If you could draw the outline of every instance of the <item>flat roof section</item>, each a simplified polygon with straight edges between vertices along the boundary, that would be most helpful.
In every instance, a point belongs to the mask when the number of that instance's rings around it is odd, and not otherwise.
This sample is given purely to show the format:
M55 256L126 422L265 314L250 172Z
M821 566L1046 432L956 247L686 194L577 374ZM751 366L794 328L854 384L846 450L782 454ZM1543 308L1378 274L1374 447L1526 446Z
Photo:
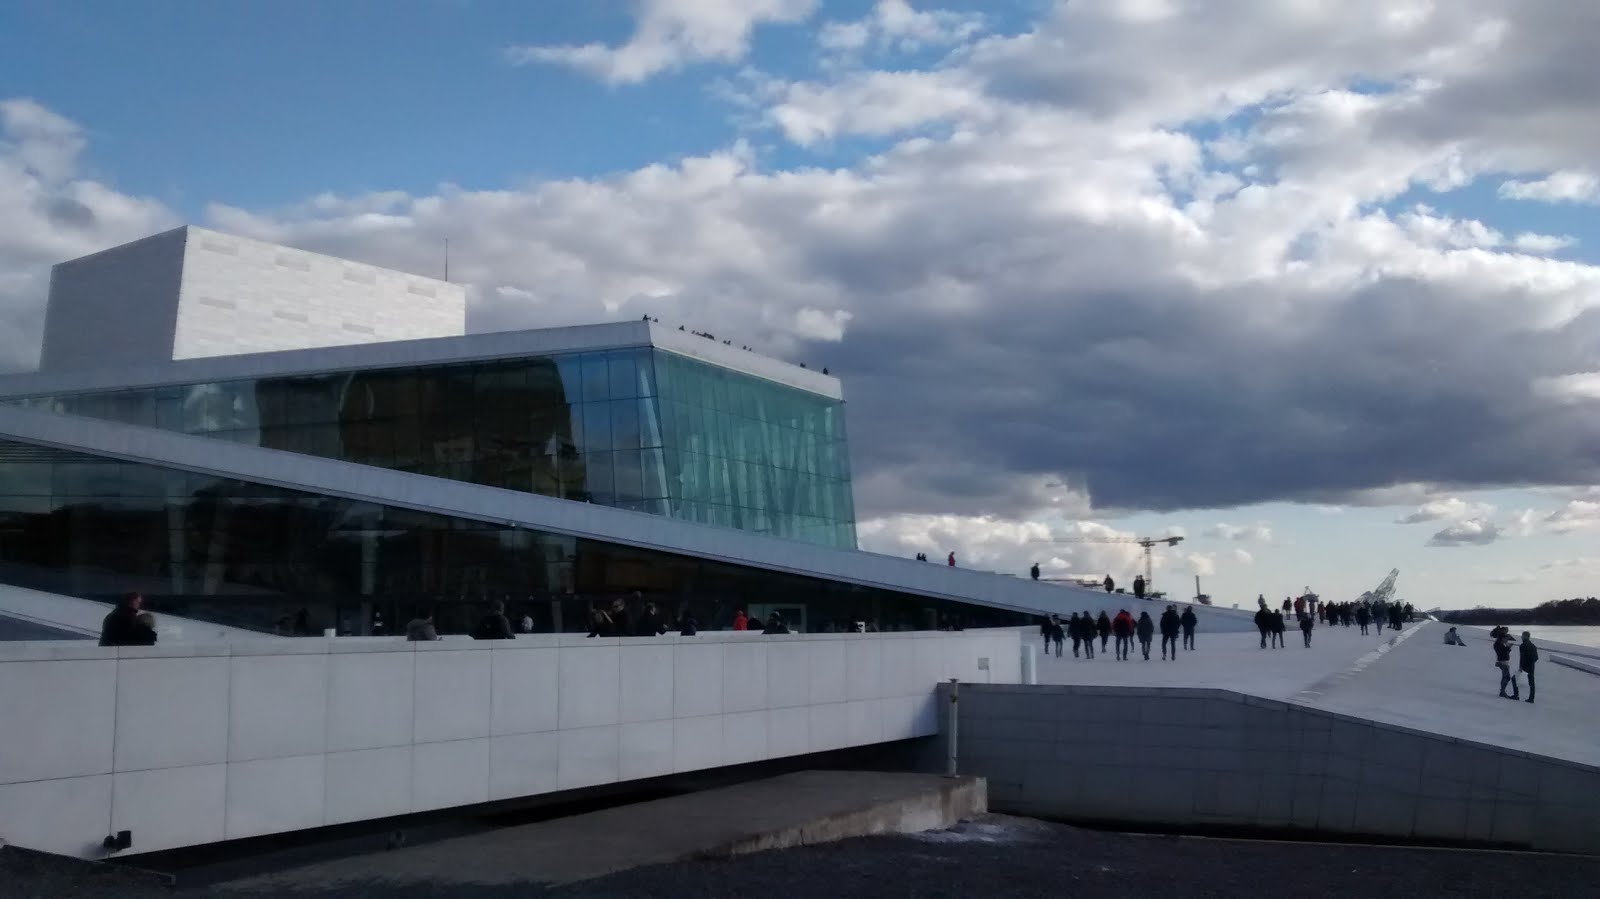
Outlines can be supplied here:
M0 377L0 399L312 374L335 371L369 370L649 346L837 400L844 399L838 378L643 320L493 333L209 357L60 372L38 372Z

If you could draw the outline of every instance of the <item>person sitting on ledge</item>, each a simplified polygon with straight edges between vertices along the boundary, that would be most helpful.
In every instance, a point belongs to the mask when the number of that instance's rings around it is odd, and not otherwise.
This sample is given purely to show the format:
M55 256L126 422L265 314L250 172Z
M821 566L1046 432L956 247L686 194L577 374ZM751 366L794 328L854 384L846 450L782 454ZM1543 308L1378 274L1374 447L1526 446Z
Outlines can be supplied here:
M134 591L123 596L117 606L103 618L102 630L99 642L99 646L143 646L156 645L157 636L152 624L140 619L142 595Z
M1464 641L1458 633L1456 626L1451 626L1444 636L1444 642L1446 645L1465 646Z

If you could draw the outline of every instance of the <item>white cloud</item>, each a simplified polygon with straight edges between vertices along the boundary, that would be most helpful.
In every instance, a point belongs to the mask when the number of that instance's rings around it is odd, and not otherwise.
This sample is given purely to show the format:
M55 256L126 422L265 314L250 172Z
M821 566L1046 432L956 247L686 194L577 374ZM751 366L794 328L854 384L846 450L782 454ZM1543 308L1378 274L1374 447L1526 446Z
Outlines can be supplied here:
M1574 247L1578 244L1578 239L1570 235L1552 235L1527 232L1517 234L1511 241L1511 245L1519 251L1538 254L1547 254Z
M1231 551L1232 559L1239 564L1248 566L1254 564L1254 556L1247 551L1241 548L1236 548Z
M1270 525L1266 522L1257 522L1252 525L1235 525L1224 523L1215 524L1204 532L1204 536L1214 538L1235 541L1244 541L1266 543L1272 542L1272 531Z
M1499 186L1498 193L1501 198L1558 203L1600 203L1600 178L1591 173L1582 171L1557 171L1540 180L1530 181L1507 180Z
M1216 571L1215 555L1208 553L1188 553L1184 557L1191 575L1202 577L1214 575ZM1180 594L1182 589L1166 584Z
M504 54L514 66L538 63L567 66L611 84L635 84L697 62L739 62L748 54L752 32L761 25L800 23L810 17L816 8L816 0L637 0L635 31L625 43L614 47L598 43L552 46L525 45L509 47Z
M849 21L830 21L823 26L818 35L819 46L828 51L854 53L869 49L905 52L932 46L944 46L965 41L981 33L985 27L983 15L947 10L917 10L906 0L879 0L868 15L862 19Z
M1566 403L1588 403L1600 399L1600 372L1592 371L1536 378L1530 384L1530 391L1536 396Z
M0 368L28 368L36 364L50 265L177 225L177 217L157 201L126 195L83 175L81 157L87 142L80 126L28 98L0 99Z
M1453 524L1435 533L1427 545L1436 547L1475 546L1486 545L1495 541L1501 534L1500 529L1491 522L1483 519L1467 519Z
M1413 524L1443 520L1456 521L1473 518L1485 518L1494 512L1493 506L1483 503L1466 501L1456 497L1446 497L1425 502L1410 513L1396 520L1397 524Z
M1600 525L1600 501L1572 500L1545 516L1542 523L1548 530L1558 533L1563 533L1590 528Z

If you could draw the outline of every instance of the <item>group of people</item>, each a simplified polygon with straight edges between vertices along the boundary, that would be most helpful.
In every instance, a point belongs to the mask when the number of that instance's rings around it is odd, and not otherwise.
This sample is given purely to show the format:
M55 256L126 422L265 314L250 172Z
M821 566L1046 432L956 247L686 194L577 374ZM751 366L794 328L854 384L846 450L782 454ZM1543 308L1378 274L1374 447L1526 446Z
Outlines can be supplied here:
M1537 647L1533 643L1530 632L1524 630L1520 644L1512 637L1508 628L1502 625L1490 630L1495 656L1495 666L1500 669L1499 697L1515 700L1520 698L1518 683L1518 674L1525 674L1528 682L1528 692L1527 703L1534 703L1536 690L1535 669L1539 656ZM1516 667L1512 667L1511 657L1514 646L1519 651ZM1506 692L1509 685L1511 693Z
M1102 610L1097 618L1090 613L1073 613L1065 623L1054 613L1040 623L1040 630L1046 656L1053 650L1056 657L1063 657L1065 640L1071 639L1073 657L1094 659L1096 639L1103 654L1114 635L1116 642L1116 658L1123 661L1129 659L1135 638L1139 642L1144 660L1149 661L1154 634L1159 629L1162 638L1161 649L1163 660L1175 660L1178 653L1180 634L1185 649L1193 650L1197 618L1191 608L1187 608L1180 614L1173 604L1161 616L1159 624L1152 619L1148 611L1142 611L1137 619L1124 608L1113 617Z
M1386 627L1399 631L1404 625L1415 620L1415 611L1410 603L1388 602L1381 599L1375 602L1359 601L1319 604L1317 610L1318 619L1328 625L1358 626L1362 634L1369 634L1369 628L1375 628L1380 635Z

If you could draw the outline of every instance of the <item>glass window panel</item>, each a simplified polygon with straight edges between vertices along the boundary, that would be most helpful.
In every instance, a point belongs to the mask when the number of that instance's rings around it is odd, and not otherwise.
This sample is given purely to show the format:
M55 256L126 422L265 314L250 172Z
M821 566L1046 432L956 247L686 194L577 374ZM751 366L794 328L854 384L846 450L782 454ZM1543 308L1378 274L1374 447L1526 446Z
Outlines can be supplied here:
M53 489L53 467L51 463L40 461L27 461L25 462L0 462L0 496L23 496L27 495L42 496L51 494Z
M586 353L581 355L582 389L584 402L593 402L609 398L610 377L607 353Z
M612 446L618 450L628 450L637 449L641 444L639 413L639 402L636 398L610 401L612 440Z
M583 404L583 448L589 452L601 452L610 450L612 446L611 408L609 402L602 401Z
M669 496L668 485L668 470L663 450L646 448L640 452L641 466L642 496L647 499L660 498Z
M646 349L636 352L635 357L637 394L642 397L657 396L656 379L654 373L654 360L657 354L650 350Z
M638 396L636 353L632 350L622 350L607 354L609 375L609 396L613 399L631 398Z
M638 401L638 414L640 421L640 446L645 447L658 447L663 445L663 434L662 423L659 416L659 411L661 400L651 397L641 397Z
M640 451L633 451L619 451L612 454L614 477L614 492L617 502L633 502L643 499L646 495Z
M614 502L615 484L612 462L612 454L607 452L594 452L583 455L583 465L586 477L586 489L592 502L607 504Z

